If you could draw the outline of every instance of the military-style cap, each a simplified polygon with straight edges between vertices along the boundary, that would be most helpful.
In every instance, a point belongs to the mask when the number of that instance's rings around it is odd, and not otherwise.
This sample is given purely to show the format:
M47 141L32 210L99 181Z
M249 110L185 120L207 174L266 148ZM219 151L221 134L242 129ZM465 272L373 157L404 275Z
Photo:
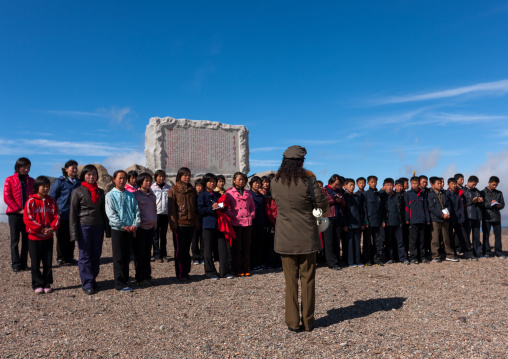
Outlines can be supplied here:
M295 145L286 149L284 153L283 152L283 157L289 159L304 159L304 158L307 153L306 149L303 147L296 145Z

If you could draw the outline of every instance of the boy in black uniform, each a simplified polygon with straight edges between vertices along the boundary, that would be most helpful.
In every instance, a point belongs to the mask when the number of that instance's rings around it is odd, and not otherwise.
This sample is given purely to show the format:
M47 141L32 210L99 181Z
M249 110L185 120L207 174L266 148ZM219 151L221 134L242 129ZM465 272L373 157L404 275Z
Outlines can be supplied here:
M425 229L425 257L428 259L432 258L431 257L431 249L432 233L431 226L426 226ZM429 190L427 187L428 183L428 177L424 175L420 175L419 177L420 181L420 188L422 189L424 197L425 202L427 202L427 197Z
M463 188L467 211L467 217L464 223L464 227L466 234L467 240L473 244L473 252L477 258L486 258L482 253L482 244L480 238L480 231L482 216L483 198L480 191L476 187L478 183L478 177L474 176L470 176L465 187Z
M384 207L382 197L376 188L378 180L376 176L369 176L366 181L370 189L363 193L365 199L366 211L366 221L368 224L365 231L364 242L363 244L365 265L370 266L373 260L376 265L383 265L384 257L383 239L381 235L380 228L382 225L384 213L383 212Z
M394 244L396 244L397 252L399 261L409 266L409 262L407 258L407 251L404 245L402 230L402 225L404 222L404 200L402 192L397 193L393 191L394 185L393 179L389 178L384 180L385 196L384 194L385 215L383 223L385 234L386 257L388 265L395 261ZM392 241L395 236L395 243Z
M425 227L430 224L430 220L424 195L422 189L419 187L420 181L419 177L413 177L411 180L411 189L404 194L405 210L405 216L406 222L409 226L409 241L410 263L413 264L418 264L418 258L419 256L422 263L429 263L428 259L425 256L425 249L424 245L425 241Z
M402 197L409 187L408 186L408 179L404 177L401 177L400 179L395 182L395 191L398 193L402 193ZM402 227L404 245L406 249L406 251L409 247L409 226L404 219Z
M344 188L345 188L344 198L347 204L344 208L344 215L348 228L346 246L343 246L343 251L348 254L345 259L346 264L350 267L361 265L360 252L361 236L361 232L364 228L365 222L364 204L362 195L358 193L354 193L355 184L353 179L349 178L345 180Z
M499 178L493 175L489 180L489 184L481 193L484 200L483 227L483 248L485 255L490 256L491 252L491 249L489 241L489 236L491 228L493 228L495 237L495 254L500 258L506 258L502 250L501 233L501 217L500 212L505 206L505 204L502 192L496 189L499 183Z

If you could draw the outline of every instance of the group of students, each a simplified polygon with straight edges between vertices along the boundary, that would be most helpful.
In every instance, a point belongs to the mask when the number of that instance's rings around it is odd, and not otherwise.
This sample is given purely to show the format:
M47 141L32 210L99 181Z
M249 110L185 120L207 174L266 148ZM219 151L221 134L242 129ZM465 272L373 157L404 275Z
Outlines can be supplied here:
M444 178L422 176L395 180L391 178L385 178L381 191L377 189L378 177L370 176L366 179L361 177L356 180L357 191L355 193L355 180L334 174L330 178L326 186L320 185L330 205L329 226L322 234L324 253L321 261L333 269L341 269L342 266L375 265L398 262L408 265L412 264L447 261L457 262L461 253L466 260L476 260L494 255L500 258L506 258L502 250L501 235L501 211L505 205L502 192L496 189L499 183L499 178L495 176L490 177L488 184L483 190L476 189L479 181L475 175L469 177L466 184L461 173L447 180L448 189L444 190ZM493 227L495 238L494 254L489 242L489 234ZM484 238L480 239L480 227ZM342 258L340 248L342 242Z
M111 238L115 289L125 293L133 290L129 285L129 263L133 260L135 264L135 280L139 286L149 286L151 282L151 256L157 262L168 261L166 237L169 226L173 239L176 278L183 283L188 281L192 262L204 265L206 276L211 279L245 277L264 267L268 269L280 267L280 259L273 250L276 207L270 196L270 177L251 177L250 190L246 190L247 176L239 171L233 175L233 187L225 190L225 177L208 173L191 185L191 170L183 167L178 170L175 186L167 185L165 172L159 169L155 174L117 171L112 176L114 188L106 194L97 184L98 172L94 165L84 165L78 178L77 161L69 160L62 170L63 175L51 185L48 177L40 176L33 180L28 174L32 163L26 158L19 158L15 165L15 174L5 179L4 196L10 228L12 269L17 272L27 269L27 257L29 251L31 260L32 287L36 293L51 293L53 280L52 265L54 233L57 237L57 265L77 263L83 292L94 295L99 287L96 279L99 273L104 236ZM75 242L79 250L78 260L74 260ZM215 267L215 261L219 261L219 273Z

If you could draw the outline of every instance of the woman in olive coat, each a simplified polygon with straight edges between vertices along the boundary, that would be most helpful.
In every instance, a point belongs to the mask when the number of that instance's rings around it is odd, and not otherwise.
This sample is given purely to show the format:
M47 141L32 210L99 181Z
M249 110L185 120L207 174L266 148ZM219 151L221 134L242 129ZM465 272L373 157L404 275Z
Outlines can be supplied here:
M314 325L316 253L322 249L316 220L312 213L314 207L309 191L308 181L311 181L313 191L315 195L317 206L322 209L325 217L329 209L328 202L319 187L313 174L303 168L304 158L307 152L302 146L292 146L285 151L282 163L271 185L272 196L277 206L277 217L275 233L275 251L281 255L286 288L285 309L285 320L289 330L294 331L306 330L311 331ZM299 278L301 282L302 304L302 313L300 313L298 302L298 284Z

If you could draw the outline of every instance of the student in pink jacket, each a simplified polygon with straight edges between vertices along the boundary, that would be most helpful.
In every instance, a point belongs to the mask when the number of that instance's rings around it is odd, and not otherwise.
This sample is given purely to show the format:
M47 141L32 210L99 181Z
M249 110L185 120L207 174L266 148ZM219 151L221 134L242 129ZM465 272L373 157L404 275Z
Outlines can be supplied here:
M231 220L236 237L233 241L232 246L232 250L233 268L240 277L245 276L250 276L250 251L252 228L253 219L255 216L255 204L250 192L244 189L247 182L247 176L240 172L235 172L233 179L233 186L225 193L229 200L229 208L226 209L226 214Z

